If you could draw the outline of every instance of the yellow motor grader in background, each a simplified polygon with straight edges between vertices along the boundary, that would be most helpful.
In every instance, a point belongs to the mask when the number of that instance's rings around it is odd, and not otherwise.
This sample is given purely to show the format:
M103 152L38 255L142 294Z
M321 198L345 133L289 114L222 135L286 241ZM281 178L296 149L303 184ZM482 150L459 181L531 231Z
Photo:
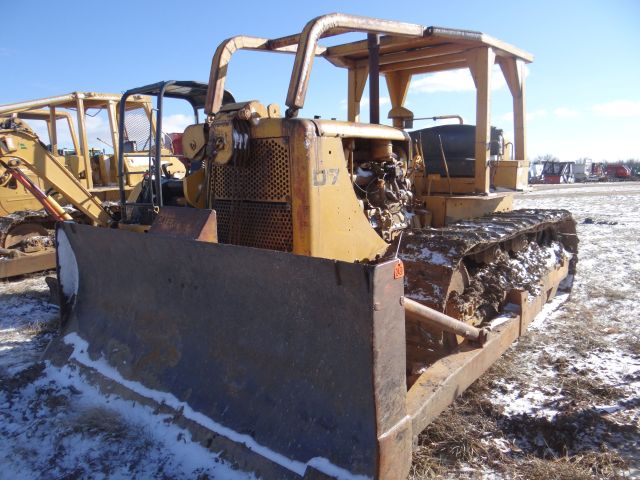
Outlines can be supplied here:
M77 208L80 220L103 226L109 225L115 213L104 208L104 202L114 202L120 198L118 181L117 160L119 151L117 113L121 95L90 92L75 92L69 94L0 106L0 279L48 269L55 268L55 254L49 234L56 220L70 220L71 216L59 204L69 204ZM127 196L137 187L148 170L150 145L145 145L150 139L151 102L142 96L130 96L125 104L129 122L123 130L124 145L123 166L123 190ZM89 147L87 128L88 119L101 112L105 112L108 121L113 154L107 154ZM165 164L169 162L174 173L186 172L177 158L171 156L170 147L165 140ZM32 127L39 122L46 127L46 137L40 138ZM65 137L70 144L71 149L60 149L59 145ZM77 131L72 119L77 118Z
M182 153L191 167L181 186L161 174L162 153L158 150L138 201L130 203L121 192L121 218L114 229L65 222L58 224L56 239L63 331L45 352L52 361L80 364L105 389L158 407L192 432L194 439L260 478L405 478L410 468L412 446L419 433L507 349L574 270L577 248L574 219L564 210L511 210L511 194L492 192L491 179L499 174L516 188L526 167L523 63L531 61L531 55L481 33L331 13L310 21L300 33L273 39L239 36L221 42L213 58L205 105L206 122L187 127L182 136ZM414 115L403 105L413 75L469 67L477 88L473 177L432 174L420 153L422 144L407 133ZM226 77L232 55L240 49L296 55L283 114L276 104L224 101ZM320 57L348 71L348 121L300 118L315 57ZM513 96L515 133L514 160L491 159L490 112L491 71L498 62ZM162 98L182 92L184 83L170 80L124 93L156 96L156 132L161 132ZM394 127L379 124L379 75L386 77ZM354 32L367 33L367 40L322 46L319 39ZM359 123L359 108L367 78L369 83L370 123ZM124 190L123 141L120 134L120 186ZM127 122L121 103L120 129Z

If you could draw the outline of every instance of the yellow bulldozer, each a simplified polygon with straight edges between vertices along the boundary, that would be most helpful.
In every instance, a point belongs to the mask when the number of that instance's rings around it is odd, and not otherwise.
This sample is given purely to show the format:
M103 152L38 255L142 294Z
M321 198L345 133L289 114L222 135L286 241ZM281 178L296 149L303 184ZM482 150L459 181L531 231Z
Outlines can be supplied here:
M114 202L120 199L117 168L118 148L118 106L122 95L90 92L75 92L69 94L0 106L0 140L2 147L0 154L0 279L55 268L55 251L49 237L56 220L71 220L71 215L60 206L68 203L77 209L76 220L103 226L109 225L115 212L105 208L105 202ZM123 161L123 192L128 196L137 194L134 190L148 170L150 145L145 145L145 140L150 137L151 104L149 99L138 95L128 97L125 107L129 120L122 132L125 139ZM94 118L100 113L104 113L107 119L113 153L106 154L89 146L87 121ZM164 138L164 161L177 176L185 172L181 162L171 156L170 143ZM65 139L71 148L58 148ZM39 135L35 132L38 124L43 128Z
M190 173L180 183L162 174L162 152L158 149L137 201L131 202L121 192L121 218L109 229L69 222L58 223L56 240L63 326L61 334L45 353L53 362L72 362L86 370L105 389L154 406L191 431L194 439L260 478L406 478L411 464L412 445L420 432L503 353L560 287L568 287L576 263L577 241L573 217L565 210L511 210L511 194L494 192L495 181L518 188L527 169L525 146L525 82L522 65L533 60L528 53L481 33L332 13L309 21L300 33L272 39L238 36L223 41L214 54L204 107L207 118L186 128L180 142ZM413 75L468 67L478 90L471 176L455 169L439 133L445 172L434 172L418 133L408 132L414 115L404 105ZM283 116L278 105L231 99L224 89L232 55L240 49L295 55ZM347 70L348 121L299 118L316 58ZM515 136L511 159L492 152L490 105L492 67L499 64L513 97ZM156 132L161 132L162 102L167 95L191 101L196 95L189 82L169 81L127 91L156 98ZM391 101L390 126L380 124L379 77L385 77ZM366 39L322 46L320 39L358 32L366 34ZM366 81L369 85L370 123L358 121ZM120 134L120 186L123 191L123 138ZM121 104L120 127L127 121Z

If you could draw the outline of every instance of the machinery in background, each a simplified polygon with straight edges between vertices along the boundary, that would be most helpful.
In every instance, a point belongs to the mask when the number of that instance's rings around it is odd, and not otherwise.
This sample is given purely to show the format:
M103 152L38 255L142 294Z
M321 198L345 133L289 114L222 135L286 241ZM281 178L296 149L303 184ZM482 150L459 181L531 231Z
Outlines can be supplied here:
M574 176L575 182L579 183L586 182L598 181L597 177L594 171L597 172L597 164L590 159L582 159L574 163L573 169L574 171Z
M544 163L540 179L541 183L550 184L567 184L575 182L574 172L575 162L548 161Z
M589 159L573 164L574 177L576 182L592 182L615 181L623 181L634 180L638 175L634 173L632 168L624 164L616 164L600 163L594 162Z
M605 165L605 173L606 177L610 180L630 180L632 175L631 170L628 166L621 164L615 164L611 165Z
M71 219L70 213L60 205L71 205L77 210L74 219L106 227L120 213L116 203L120 194L117 169L118 143L117 109L121 95L89 92L76 92L65 95L0 106L0 279L55 268L55 252L53 248L52 233L55 221ZM132 194L149 170L151 105L143 96L133 96L127 99L125 110L129 115L129 120L122 132L124 140L122 190L125 195ZM108 119L113 155L89 147L86 123L103 110ZM185 168L171 153L170 144L164 138L165 162L176 176L184 176ZM45 128L40 137L30 125L41 123ZM70 142L71 148L59 148L60 139ZM112 202L106 209L104 202Z
M238 35L222 42L214 54L204 107L207 121L187 126L180 141L191 171L181 184L161 178L163 151L158 147L138 201L131 201L121 192L121 219L109 229L59 222L56 238L63 332L48 348L45 356L56 363L72 362L90 370L101 387L155 406L192 431L192 438L261 478L405 478L409 472L413 442L422 430L502 354L563 283L569 286L578 253L574 219L564 210L511 210L512 194L492 192L490 106L491 76L494 62L500 66L513 97L515 134L513 158L493 165L515 187L526 172L523 64L533 60L528 53L481 33L331 13L310 21L299 34L270 39ZM473 171L458 176L435 174L421 142L414 142L405 129L413 125L413 115L404 104L413 75L469 67L477 89ZM250 101L226 101L225 84L232 55L239 49L296 55L283 113L277 105ZM347 70L348 121L299 118L316 57ZM161 120L164 97L189 94L189 82L167 81L126 92L124 98L137 93L153 96ZM395 126L380 125L380 75L386 79L392 106L389 116ZM367 39L323 46L321 38L356 32L366 33ZM360 104L368 81L370 123L359 123ZM123 173L124 138L120 134L119 165ZM121 110L120 131L124 128L126 113ZM155 137L162 131L160 121L155 122Z

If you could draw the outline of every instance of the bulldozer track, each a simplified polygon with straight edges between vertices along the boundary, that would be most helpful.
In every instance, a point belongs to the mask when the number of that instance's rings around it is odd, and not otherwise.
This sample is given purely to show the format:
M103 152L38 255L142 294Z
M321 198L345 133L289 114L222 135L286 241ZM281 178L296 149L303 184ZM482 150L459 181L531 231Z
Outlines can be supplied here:
M5 241L11 230L20 225L27 224L36 224L40 225L46 229L51 231L51 237L53 234L53 229L55 222L47 212L43 211L19 211L0 218L0 247L5 247Z
M459 271L463 260L471 261L476 264L491 263L496 254L496 246L506 251L516 251L523 248L525 244L536 241L540 243L556 240L561 242L565 250L573 254L577 253L577 239L575 235L575 222L567 210L517 210L509 212L494 214L474 219L461 221L440 229L415 229L406 231L402 239L398 254L405 264L408 279L406 287L408 296L416 295L418 300L427 300L436 308L443 309L448 297L448 284L454 272ZM432 287L428 293L430 282Z
M568 261L571 274L577 260L577 238L575 234L575 221L567 210L518 210L457 222L447 227L438 229L415 229L404 232L398 254L405 266L405 296L468 323L477 325L496 316L508 301L508 296L512 290L526 291L535 296L540 288L540 280L550 267ZM409 362L429 363L459 345L455 337L439 331L428 331L421 326L407 321L407 332Z

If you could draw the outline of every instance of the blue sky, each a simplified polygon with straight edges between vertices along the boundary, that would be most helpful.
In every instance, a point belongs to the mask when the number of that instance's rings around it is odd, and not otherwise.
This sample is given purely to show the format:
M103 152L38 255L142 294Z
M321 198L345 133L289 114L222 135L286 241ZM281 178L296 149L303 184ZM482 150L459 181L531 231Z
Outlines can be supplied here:
M314 16L336 11L431 25L479 30L535 54L534 62L527 68L528 158L550 153L568 161L586 156L600 161L640 157L640 0L529 1L348 1L201 2L123 1L43 1L7 2L3 7L3 34L0 52L3 74L0 78L0 104L60 94L78 90L116 92L165 79L207 80L211 57L220 40L238 34L274 37L297 32ZM227 87L240 99L258 99L265 103L284 103L292 62L289 56L243 52L232 59ZM417 117L459 113L471 124L474 118L474 93L469 87L470 78L462 71L452 76L423 78L411 89L408 102ZM322 61L316 62L303 115L346 118L346 73ZM507 88L498 86L493 93L492 124L510 129L511 104ZM176 105L170 119L177 128L185 122ZM93 129L103 128L96 119ZM390 108L382 104L383 114Z

